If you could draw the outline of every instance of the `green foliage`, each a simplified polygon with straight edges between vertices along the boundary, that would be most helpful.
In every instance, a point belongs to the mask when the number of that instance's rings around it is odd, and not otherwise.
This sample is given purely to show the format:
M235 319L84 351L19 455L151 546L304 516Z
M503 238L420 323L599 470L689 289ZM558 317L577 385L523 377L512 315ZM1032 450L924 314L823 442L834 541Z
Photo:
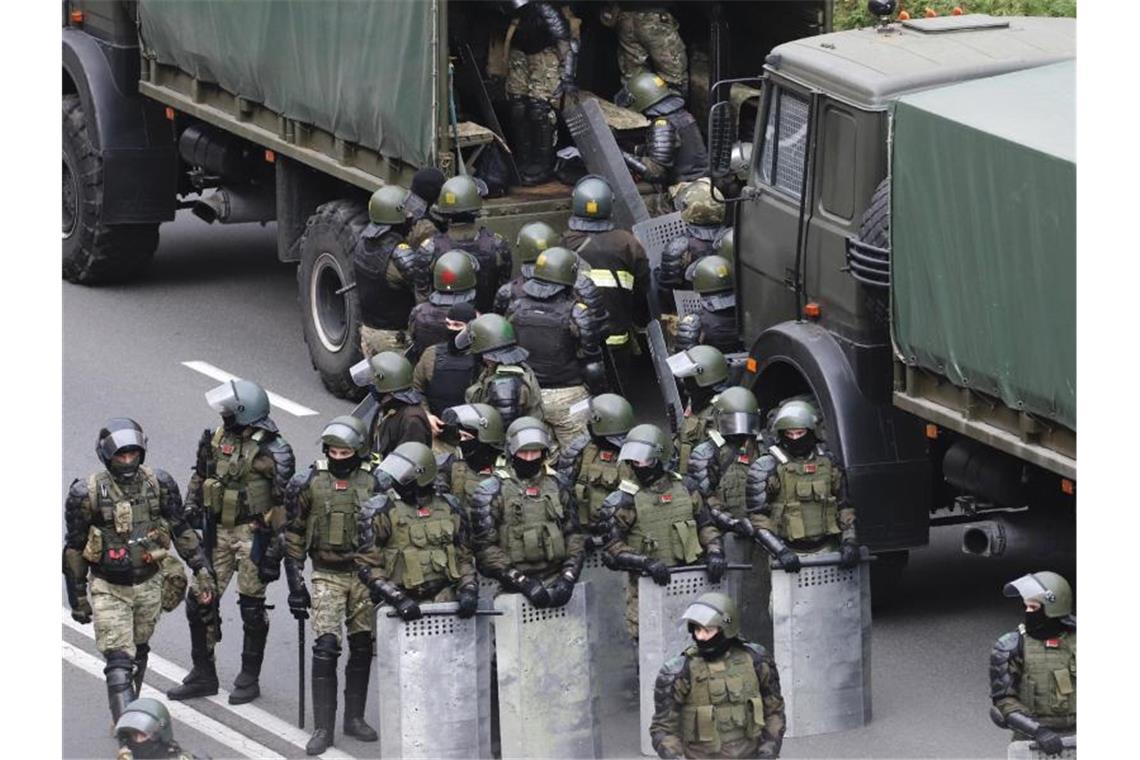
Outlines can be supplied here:
M955 7L960 7L965 14L974 13L998 16L1076 16L1076 0L897 0L897 13L904 9L914 18L922 18L928 7L940 15L949 15ZM876 25L877 19L868 12L866 0L834 0L834 27L835 31Z

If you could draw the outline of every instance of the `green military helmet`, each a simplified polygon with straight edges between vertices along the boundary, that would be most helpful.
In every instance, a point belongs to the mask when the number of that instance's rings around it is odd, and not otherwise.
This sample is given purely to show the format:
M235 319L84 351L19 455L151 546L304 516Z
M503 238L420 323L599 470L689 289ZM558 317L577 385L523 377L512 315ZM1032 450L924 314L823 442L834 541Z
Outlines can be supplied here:
M713 246L714 253L730 261L734 259L734 228L730 227L722 232L714 241Z
M573 286L577 278L579 269L579 261L577 256L574 252L562 247L553 247L541 253L535 262L534 279L553 284Z
M414 480L419 487L431 485L437 473L437 464L431 448L419 442L405 442L398 446L380 462L379 469L391 476L399 485L406 485Z
M728 376L728 368L727 363L722 352L714 347L701 344L684 351L672 355L668 358L667 362L674 376L680 379L692 377L698 386L703 388L713 386L726 380Z
M667 463L671 458L673 445L671 437L664 432L660 427L652 424L643 424L635 426L627 433L618 457L619 461L646 462L652 463L656 462Z
M499 411L490 405L479 403L459 405L447 408L443 412L441 418L445 426L455 425L475 434L478 441L502 449L506 440L502 417Z
M708 226L718 226L724 223L725 215L725 204L717 201L712 197L710 180L703 178L690 183L683 189L675 200L675 206L680 210L682 220L691 225Z
M392 393L404 390L412 387L413 368L409 361L401 354L393 351L385 351L375 355L366 361L371 374L370 381L377 391L381 393Z
M527 416L522 416L513 421L506 431L507 451L512 456L523 450L542 450L549 451L551 444L550 435L545 423L535 417Z
M161 701L147 697L135 699L127 705L115 725L116 738L130 745L144 744L165 748L173 742L173 730L171 717L167 708ZM147 738L142 742L137 741L136 734L142 734Z
M702 595L689 605L682 616L681 620L707 628L719 628L727 639L737 638L740 633L740 618L736 603L730 596L719 592L709 592Z
M634 425L634 413L633 408L629 401L620 395L612 393L604 393L592 398L589 405L588 427L592 435L610 438L613 443L620 445L624 442L624 437Z
M772 423L772 429L777 433L791 429L806 429L815 432L820 418L812 405L805 401L797 399L784 402L778 410Z
M366 457L369 451L368 432L367 427L361 419L351 415L342 415L334 418L326 425L321 434L321 441L325 446L353 449L359 456Z
M205 394L206 401L213 409L224 417L232 415L237 425L250 425L267 417L270 410L270 404L267 392L255 382L234 378L213 389Z
M366 226L362 236L371 238L381 235L393 226L402 224L411 217L411 212L407 202L410 191L397 185L384 185L376 190L369 199L368 210L370 224Z
M644 113L649 108L670 96L677 96L678 93L669 88L665 80L653 72L643 71L632 76L624 85L624 92L618 105Z
M735 385L719 393L712 402L719 432L723 435L757 435L760 427L759 410L757 399L751 390Z
M466 175L458 175L447 180L443 185L434 208L437 213L448 215L477 212L482 209L482 199L477 186L473 179Z
M438 293L453 293L471 291L475 289L477 285L476 275L478 264L472 255L462 250L457 250L448 251L440 256L433 265L433 288Z
M692 279L693 283L693 289L699 294L704 295L734 290L734 277L732 264L726 259L718 255L711 255L702 258L694 266Z
M1036 601L1040 603L1046 616L1050 618L1060 618L1072 614L1072 590L1067 580L1057 573L1049 571L1037 571L1022 576L1006 584L1003 590L1004 595L1008 597L1021 597L1025 602Z
M520 229L516 239L516 250L519 260L523 264L532 264L542 252L557 245L561 238L555 229L545 222L538 221L528 223Z
M567 225L572 229L583 231L604 231L612 229L614 225L611 218L613 210L614 196L613 191L608 182L601 176L592 174L585 176L578 181L572 193L572 215Z
M475 354L499 363L512 364L524 361L529 354L526 349L517 345L517 339L513 326L501 315L492 313L482 315L471 321L456 337L456 346L461 350L467 350Z

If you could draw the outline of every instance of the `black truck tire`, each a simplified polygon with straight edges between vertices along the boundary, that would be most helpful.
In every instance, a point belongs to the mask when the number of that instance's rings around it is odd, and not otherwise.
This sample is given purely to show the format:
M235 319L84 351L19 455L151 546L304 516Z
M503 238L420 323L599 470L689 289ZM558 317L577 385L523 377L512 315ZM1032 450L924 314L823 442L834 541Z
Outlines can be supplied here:
M889 248L890 206L890 188L888 179L884 178L875 189L870 202L861 219L859 238L861 242L880 248Z
M367 392L353 383L348 369L363 358L359 337L361 320L358 297L354 289L337 295L337 292L354 282L352 261L353 251L368 220L366 208L362 203L341 199L322 204L308 220L300 244L301 257L298 269L298 284L304 335L314 369L318 372L325 387L337 397L357 401Z
M152 260L159 241L158 224L104 225L101 221L103 205L103 159L90 140L84 111L78 95L64 95L62 110L63 144L63 229L62 272L65 279L73 283L96 284L128 280L142 272Z

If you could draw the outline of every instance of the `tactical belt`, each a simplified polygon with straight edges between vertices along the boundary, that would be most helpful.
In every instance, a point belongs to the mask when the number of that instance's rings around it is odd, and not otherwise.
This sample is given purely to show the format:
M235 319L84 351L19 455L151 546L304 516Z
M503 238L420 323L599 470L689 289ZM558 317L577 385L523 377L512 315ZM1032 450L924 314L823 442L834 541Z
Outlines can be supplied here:
M451 584L451 580L443 579L425 583L415 588L405 588L404 590L407 595L418 602L433 598L436 595Z
M159 570L159 563L152 563L136 568L132 568L128 571L107 573L98 565L91 565L92 575L114 585L132 586L144 583L152 578Z
M342 560L332 561L325 559L319 559L313 556L313 569L330 572L350 572L355 570L355 564L353 558L347 558Z
M836 535L825 535L813 538L807 538L795 540L785 539L785 542L788 547L798 552L809 553L818 551L830 543L839 543L840 537Z

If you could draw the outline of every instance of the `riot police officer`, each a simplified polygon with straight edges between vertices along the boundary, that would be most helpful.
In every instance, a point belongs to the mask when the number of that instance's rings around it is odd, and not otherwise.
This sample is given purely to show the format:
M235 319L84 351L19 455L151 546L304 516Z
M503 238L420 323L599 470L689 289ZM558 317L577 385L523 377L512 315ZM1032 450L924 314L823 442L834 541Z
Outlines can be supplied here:
M991 717L999 727L1012 729L1014 740L1033 739L1041 751L1049 755L1059 755L1064 749L1062 737L1076 733L1076 620L1073 611L1071 586L1061 575L1048 571L1038 571L1020 577L1004 586L1004 596L1022 599L1025 609L1024 622L1014 631L1004 634L995 644L990 657Z
M732 353L744 350L736 318L736 304L732 264L721 256L713 255L702 259L694 265L692 280L694 289L700 297L700 310L686 315L679 320L674 347L679 351L688 349L698 344L710 345L725 353Z
M726 594L711 592L702 595L686 609L681 619L687 624L694 643L681 654L666 661L656 679L654 690L655 712L650 727L651 743L661 758L699 757L720 758L774 758L779 756L786 725L784 706L776 663L761 645L740 638L741 619L735 602Z
M471 497L474 545L479 572L498 581L503 591L523 593L534 607L561 607L570 600L585 559L585 538L579 527L573 496L568 487L545 462L551 445L550 434L541 420L525 416L517 419L506 429L508 462L480 484Z
M480 483L494 474L494 468L505 466L504 453L506 437L501 416L497 410L487 404L478 403L457 405L444 410L442 417L444 439L455 446L455 450L439 464L436 487L439 491L455 494L469 515L471 497Z
M785 570L793 572L800 568L799 554L838 550L841 556L840 567L851 568L860 562L860 554L855 531L855 512L846 499L845 477L841 467L816 437L818 417L811 405L801 400L790 400L780 406L771 425L779 443L750 465L746 487L746 506L755 540L773 555Z
M730 226L724 228L717 236L713 243L713 253L722 257L731 262L734 260L734 228Z
M150 698L140 698L129 703L115 725L115 734L126 753L119 751L118 760L129 758L164 758L172 760L196 760L196 756L182 749L174 739L172 721L167 707L158 700Z
M570 411L577 403L605 390L605 370L600 347L601 332L604 327L597 315L576 297L574 286L578 276L578 260L574 253L565 248L555 247L543 252L536 261L534 276L523 285L524 295L512 304L506 315L515 331L519 345L527 350L529 363L539 384L545 422L552 428L559 447L564 446L586 429L584 419Z
M370 220L353 252L353 267L361 319L360 335L362 352L366 358L385 350L402 351L405 347L404 330L416 300L417 259L414 250L404 241L413 221L408 205L410 191L395 185L385 185L374 192L369 200L368 211Z
M446 252L458 249L471 254L477 263L476 308L481 313L491 312L496 290L511 278L512 264L510 247L502 237L477 224L477 220L482 208L482 198L475 183L468 175L458 175L444 182L434 211L447 223L447 231L439 233L422 243L418 250L419 269L422 286L426 291L432 267L436 259Z
M432 289L425 302L416 305L409 315L407 327L411 348L407 354L408 361L415 364L429 346L449 340L452 336L447 324L447 311L453 305L459 303L473 303L476 298L476 273L478 265L471 255L461 250L454 250L443 254L432 264Z
M309 755L321 754L333 741L337 699L336 663L341 651L341 630L346 629L349 653L345 671L344 733L367 742L377 742L377 732L363 720L373 651L374 619L367 589L357 576L354 558L357 520L366 502L390 484L377 477L370 457L367 427L359 418L347 414L330 420L321 433L323 457L290 481L285 498L287 520L284 530L286 553L284 563L289 590L288 605L297 620L308 619L312 607L312 698L315 730L305 749ZM304 583L303 572L306 556L312 557L312 597Z
M353 366L350 371L354 381L360 387L370 386L370 392L380 405L372 422L369 437L374 456L380 460L404 441L417 441L431 446L431 427L425 411L422 406L423 397L412 386L412 367L406 358L396 352L383 352Z
M446 230L446 222L432 212L432 207L438 200L445 177L437 167L426 167L417 171L413 176L409 195L405 203L415 221L407 237L408 246L417 251L422 243L438 233Z
M543 419L542 397L539 385L533 371L526 362L528 351L517 344L514 328L506 319L496 314L484 314L475 319L456 338L457 345L479 357L483 364L483 369L464 395L466 403L486 403L499 411L506 426L523 415Z
M708 503L713 518L724 530L734 530L734 521L747 522L745 502L746 485L751 465L762 452L759 440L760 424L757 400L751 390L738 386L725 389L712 400L712 428L708 430L707 437L692 450L689 460L688 475ZM722 521L722 515L730 519ZM738 531L748 530L742 526Z
M66 535L63 550L63 570L72 618L81 623L94 623L96 646L106 660L105 676L112 719L116 721L141 690L149 653L149 641L161 612L164 577L161 566L172 545L195 573L195 598L209 607L216 591L199 538L186 522L179 487L165 470L144 466L148 441L139 424L128 418L113 418L99 431L95 449L104 469L71 483L64 505ZM92 579L88 597L88 574Z
M671 11L671 2L635 2L626 0L603 10L602 24L616 28L619 42L618 63L622 79L627 80L641 72L650 71L657 73L674 90L687 97L689 86L688 59L685 45L679 34L679 26Z
M683 97L656 74L642 71L627 81L614 101L620 106L641 112L651 121L645 143L637 148L634 155L624 154L627 165L634 171L649 181L670 186L695 180L707 174L709 161L703 138L696 120L686 109Z
M687 471L691 451L704 437L712 422L713 409L710 402L714 396L728 387L728 366L723 354L717 349L710 346L699 345L669 356L668 363L675 378L681 380L687 400L684 416L679 425L678 441L679 449L679 471Z
M634 414L632 406L626 399L616 394L606 393L594 397L588 402L587 431L571 442L560 454L556 468L562 481L572 484L579 511L579 521L582 526L591 526L605 498L618 487L622 480L631 480L633 476L628 464L619 460L618 456L626 435L634 425Z
M294 453L269 415L270 407L267 392L253 381L234 379L205 394L208 404L221 415L223 424L213 431L205 430L199 442L195 466L187 489L186 512L204 527L205 542L217 580L217 604L236 572L243 632L242 665L228 699L231 704L247 703L260 695L259 679L269 627L265 601L266 585L280 576L280 550L278 530L284 518L282 505L285 489L295 470ZM181 684L167 692L168 698L177 700L217 694L218 683L213 652L218 630L204 622L198 602L190 596L185 604L190 628L192 668Z
M626 621L630 638L638 639L638 597L637 574L645 573L660 585L669 585L670 567L691 565L703 558L707 564L709 583L718 584L727 568L720 531L714 524L701 496L680 474L668 469L673 444L667 434L656 425L642 424L629 430L619 453L619 461L628 462L635 480L624 480L605 499L591 528L593 534L606 536L603 549L609 556L608 566L628 571Z
M520 273L499 288L496 294L493 311L504 316L508 308L513 301L523 296L522 285L534 275L535 261L542 252L557 245L559 241L559 236L556 230L545 222L529 222L520 229L515 244L516 254L520 262Z
M572 214L561 244L576 253L591 268L587 275L602 293L602 301L609 316L605 341L619 375L628 376L634 328L646 326L649 316L647 295L650 281L649 263L642 246L628 230L616 229L612 218L613 192L606 180L598 175L586 175L576 185L572 194ZM621 386L615 377L611 385Z
M440 417L446 408L463 403L465 391L476 379L480 366L476 356L456 345L456 337L477 315L472 304L468 302L460 302L451 305L447 310L445 322L449 335L446 341L429 346L420 357L413 370L413 388L423 396L433 434L433 448L446 452L452 450L438 437L444 428Z
M687 289L693 278L687 274L692 265L712 253L718 235L723 229L725 206L712 198L709 181L703 178L686 186L677 196L674 202L685 224L685 233L673 239L662 253L660 273L658 280L660 287L670 289Z

